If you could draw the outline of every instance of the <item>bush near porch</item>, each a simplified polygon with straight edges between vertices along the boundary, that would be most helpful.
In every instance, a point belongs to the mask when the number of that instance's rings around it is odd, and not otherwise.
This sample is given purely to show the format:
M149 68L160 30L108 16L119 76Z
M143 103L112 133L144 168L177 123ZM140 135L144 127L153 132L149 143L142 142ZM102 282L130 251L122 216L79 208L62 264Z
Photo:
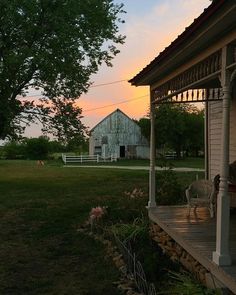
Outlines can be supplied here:
M86 220L92 207L101 206L108 206L109 214L103 226L108 226L116 224L132 224L136 218L146 217L146 211L148 184L148 171L117 170L113 169L106 170L75 168L62 168L58 163L50 162L43 166L37 166L35 161L0 161L0 220L1 224L0 241L0 294L91 294L95 295L102 294L119 294L118 290L112 283L118 279L119 274L109 258L104 260L104 246L98 242L78 231L79 226ZM150 244L141 239L141 244L145 245L144 252L140 248L138 255L143 258L144 264L148 269L148 273L152 274L151 280L156 280L157 286L163 277L161 275L157 277L154 271L159 265L158 259L153 259L157 255ZM178 180L182 180L184 184L191 182L195 177L195 173L182 173L177 175ZM131 198L124 192L132 192L135 188L140 188L144 193L140 198Z

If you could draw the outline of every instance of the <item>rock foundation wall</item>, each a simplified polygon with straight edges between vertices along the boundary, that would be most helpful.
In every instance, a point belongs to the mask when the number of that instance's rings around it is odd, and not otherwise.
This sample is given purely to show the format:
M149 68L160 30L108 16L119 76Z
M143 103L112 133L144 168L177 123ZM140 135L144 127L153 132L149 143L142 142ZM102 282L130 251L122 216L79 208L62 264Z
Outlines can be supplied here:
M195 275L196 279L198 280L205 285L206 285L206 274L210 272L205 268L196 260L188 253L177 243L164 231L161 227L154 223L153 222L150 226L150 233L151 237L154 241L158 243L159 246L163 251L165 253L169 256L172 261L182 264L186 269L187 270Z

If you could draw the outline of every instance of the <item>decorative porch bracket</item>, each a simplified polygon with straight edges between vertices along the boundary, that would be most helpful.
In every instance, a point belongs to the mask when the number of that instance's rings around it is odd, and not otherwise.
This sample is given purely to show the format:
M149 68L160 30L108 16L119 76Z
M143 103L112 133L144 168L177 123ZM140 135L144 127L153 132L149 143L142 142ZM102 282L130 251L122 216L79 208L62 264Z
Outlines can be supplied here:
M221 72L221 51L217 51L205 59L192 66L188 69L161 85L154 89L153 94L153 102L158 104L165 103L202 102L210 99L212 101L220 99L220 93L218 78ZM211 81L216 81L210 89L204 89L210 87L203 87Z

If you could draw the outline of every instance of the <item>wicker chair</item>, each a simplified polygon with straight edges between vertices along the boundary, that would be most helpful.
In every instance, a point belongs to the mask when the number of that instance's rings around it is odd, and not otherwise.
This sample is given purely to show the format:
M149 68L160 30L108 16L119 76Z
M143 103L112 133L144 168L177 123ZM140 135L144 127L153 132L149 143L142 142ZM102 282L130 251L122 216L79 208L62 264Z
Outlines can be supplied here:
M195 214L196 212L197 207L206 207L209 209L211 218L213 218L214 217L216 193L216 191L212 182L208 180L196 180L187 188L185 192L188 204L188 217L190 214L191 208L195 208L194 209Z

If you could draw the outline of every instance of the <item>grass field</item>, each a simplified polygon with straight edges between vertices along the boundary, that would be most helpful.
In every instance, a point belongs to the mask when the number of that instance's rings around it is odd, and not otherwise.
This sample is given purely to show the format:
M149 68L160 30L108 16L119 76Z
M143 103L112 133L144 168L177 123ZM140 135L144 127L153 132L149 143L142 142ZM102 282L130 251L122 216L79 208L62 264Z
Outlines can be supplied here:
M113 284L118 278L120 274L109 259L104 259L104 249L102 245L86 235L77 231L78 227L88 218L88 214L92 207L100 205L109 207L109 223L130 222L142 215L146 216L146 210L148 186L148 171L139 171L106 169L64 168L59 164L49 163L45 166L38 167L35 162L27 161L0 161L0 220L1 224L0 239L0 294L15 295L22 294L66 294L93 295L120 294ZM132 191L135 187L140 188L145 192L145 196L135 200L127 198L124 191ZM189 182L195 177L194 173L181 173L177 174L183 185Z
M150 164L149 160L139 159L132 159L134 160L126 159L118 159L118 161L116 162L98 162L100 163L92 162L85 162L81 164L84 165L90 165L94 166L98 165L121 166L149 166ZM194 158L188 157L190 158L180 159L176 159L168 160L166 165L170 165L174 167L180 167L195 168L204 169L204 158ZM164 162L157 158L156 162L156 166L162 166ZM80 163L76 163L77 166L81 165Z

